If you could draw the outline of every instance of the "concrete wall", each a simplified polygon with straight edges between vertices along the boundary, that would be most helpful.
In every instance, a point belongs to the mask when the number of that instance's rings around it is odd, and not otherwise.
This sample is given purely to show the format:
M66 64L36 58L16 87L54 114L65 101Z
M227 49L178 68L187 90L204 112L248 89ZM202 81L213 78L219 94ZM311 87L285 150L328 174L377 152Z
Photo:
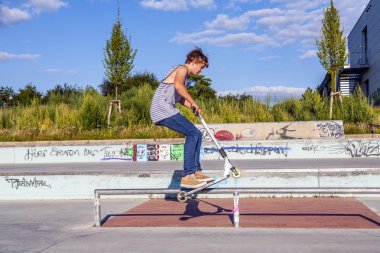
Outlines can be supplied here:
M288 158L309 157L314 158L317 154L326 157L335 156L330 149L334 149L335 141L344 140L343 121L306 121L304 122L283 122L261 123L219 124L210 124L209 128L215 136L232 156L232 158L243 159L278 158ZM110 144L105 141L101 141L96 144L87 143L79 144L74 141L55 142L54 144L44 142L24 143L0 143L0 164L23 163L54 163L77 162L97 162L102 161L106 162L119 161L156 161L183 160L184 147L182 138L181 141L176 143L170 142L166 143L154 140L138 140L117 144ZM201 159L220 159L218 152L213 148L214 144L202 125L196 125L204 134ZM324 139L323 143L317 142Z
M6 176L0 176L0 200L37 199L93 199L94 189L161 188L179 189L180 174L178 173L173 175L160 173L142 177L133 174L113 175L102 174L98 175L62 175ZM353 169L317 169L293 170L276 170L244 171L244 176L238 180L230 178L214 186L215 187L326 187L378 187L380 180L380 169L371 168ZM217 175L221 172L213 172L205 171L211 175ZM213 194L208 197L218 197Z
M217 139L222 141L241 140L268 140L301 139L339 139L344 138L343 122L340 120L335 121L305 121L283 122L269 122L247 123L214 124L208 124L209 127ZM206 135L206 132L203 125L195 125L203 132L206 139L209 140Z
M150 144L136 144L128 143L124 144L84 145L60 145L0 147L0 164L55 163L90 162L103 162L124 161L128 162L153 161L183 160L183 143L155 143L152 139ZM271 141L267 140L261 141L243 141L239 140L225 141L221 141L220 144L225 150L231 159L269 159L324 158L380 157L380 138L372 138L370 139L343 139L333 140L329 139L319 140L281 140ZM202 146L201 151L201 160L214 160L221 159L218 151L215 147L214 143L205 141Z

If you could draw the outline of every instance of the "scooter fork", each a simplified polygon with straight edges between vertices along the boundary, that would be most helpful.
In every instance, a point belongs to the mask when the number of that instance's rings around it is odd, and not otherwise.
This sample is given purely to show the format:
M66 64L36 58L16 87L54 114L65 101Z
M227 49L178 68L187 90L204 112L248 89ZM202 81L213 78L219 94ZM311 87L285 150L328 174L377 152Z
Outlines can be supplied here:
M224 160L224 172L223 177L221 177L202 186L189 191L180 191L177 195L177 200L181 202L186 202L189 197L190 196L207 188L220 182L225 180L230 177L230 175L234 178L240 178L242 174L240 169L237 168L233 166L229 160L227 155L225 151L220 145L212 133L210 129L203 118L200 114L196 115L198 116L202 124L206 130L208 134L215 144L218 149L218 151Z

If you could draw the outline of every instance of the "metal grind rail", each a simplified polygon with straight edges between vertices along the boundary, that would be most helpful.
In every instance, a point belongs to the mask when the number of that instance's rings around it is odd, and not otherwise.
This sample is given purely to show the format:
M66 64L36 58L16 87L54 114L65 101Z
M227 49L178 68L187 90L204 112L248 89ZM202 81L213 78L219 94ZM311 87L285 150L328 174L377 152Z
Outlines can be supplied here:
M203 190L201 193L210 194L232 194L233 198L233 217L234 227L239 227L240 221L239 194L294 194L333 195L341 195L346 194L350 195L367 194L380 194L380 187L362 187L358 188L348 187L328 187L310 188L306 187L302 188L299 187L295 188L259 188L242 187L238 188L211 188ZM145 188L140 189L94 189L94 211L95 227L101 227L101 210L100 195L144 195L167 194L177 194L180 189L152 188Z

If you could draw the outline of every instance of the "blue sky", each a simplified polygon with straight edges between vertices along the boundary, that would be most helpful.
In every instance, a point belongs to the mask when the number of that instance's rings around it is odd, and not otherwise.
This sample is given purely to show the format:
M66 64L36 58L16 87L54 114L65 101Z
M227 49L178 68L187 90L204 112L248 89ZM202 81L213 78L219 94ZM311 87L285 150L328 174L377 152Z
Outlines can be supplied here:
M135 60L133 72L153 72L160 80L170 67L183 62L187 52L195 46L200 46L209 57L210 67L203 73L213 81L213 88L221 94L231 93L247 93L256 96L268 94L272 96L283 95L300 95L307 86L314 89L324 78L325 71L321 66L316 55L315 39L319 36L323 11L330 4L329 0L320 1L300 0L152 0L120 0L120 12L122 21L133 48L138 50ZM38 90L44 92L58 84L66 83L84 88L87 84L97 88L105 77L102 61L106 40L110 38L112 26L117 17L117 0L0 0L0 86L11 86L16 91L29 83L34 84ZM334 2L341 15L341 23L347 36L370 0L335 0Z

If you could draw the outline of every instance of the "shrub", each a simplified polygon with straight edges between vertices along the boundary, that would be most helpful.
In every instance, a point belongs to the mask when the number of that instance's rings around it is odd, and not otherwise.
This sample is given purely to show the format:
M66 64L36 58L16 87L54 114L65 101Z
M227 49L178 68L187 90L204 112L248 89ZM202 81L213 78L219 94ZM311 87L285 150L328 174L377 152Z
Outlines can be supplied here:
M107 103L101 95L97 94L92 91L86 93L82 104L79 110L78 115L78 119L80 123L80 129L93 129L105 127L107 126Z

